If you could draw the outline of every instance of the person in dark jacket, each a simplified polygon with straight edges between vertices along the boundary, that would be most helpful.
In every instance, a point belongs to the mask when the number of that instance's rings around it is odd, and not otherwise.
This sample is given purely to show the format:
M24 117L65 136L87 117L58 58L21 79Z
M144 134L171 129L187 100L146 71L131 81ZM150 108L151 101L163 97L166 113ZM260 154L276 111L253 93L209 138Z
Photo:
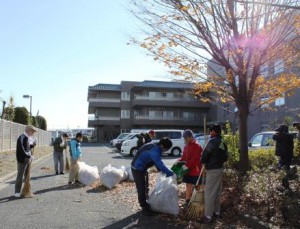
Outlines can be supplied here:
M162 152L169 150L172 146L171 140L167 138L163 138L157 143L149 143L142 146L137 152L131 163L131 168L138 194L138 200L144 214L147 215L151 215L152 213L150 206L147 202L146 193L147 189L146 184L147 169L155 165L159 171L161 171L168 176L172 176L174 173L165 166L161 159Z
M289 133L288 126L283 124L276 129L275 128L276 133L273 136L273 140L277 141L276 142L275 153L276 156L279 156L279 160L278 167L280 169L284 167L287 170L289 170L293 156L293 151L294 147L293 136Z
M22 182L24 174L25 172L25 177L27 176L28 170L28 164L30 160L31 162L34 158L31 154L31 150L35 147L36 143L36 141L34 137L33 136L36 131L36 129L31 125L25 126L25 130L23 134L18 137L17 142L16 150L17 166L17 175L15 183L15 192L14 196L18 198L21 197L20 191L21 193Z
M68 136L67 134L63 134L61 137L57 137L54 141L53 144L54 152L53 150L54 167L55 167L56 175L58 175L59 174L58 169L58 165L59 163L60 170L60 174L64 174L64 161L63 152L67 147L67 142Z
M210 139L204 149L203 153L201 157L201 162L205 165L206 173L206 181L205 194L204 192L205 198L205 211L204 216L201 221L205 223L210 223L212 220L212 216L220 217L220 201L222 189L222 181L224 166L224 162L226 162L228 158L227 145L223 141L221 135L221 125L215 124L210 127Z
M154 130L150 130L148 133L144 133L142 132L136 137L138 138L137 143L137 149L138 149L143 145L148 143L152 141L152 140L155 135L155 134Z

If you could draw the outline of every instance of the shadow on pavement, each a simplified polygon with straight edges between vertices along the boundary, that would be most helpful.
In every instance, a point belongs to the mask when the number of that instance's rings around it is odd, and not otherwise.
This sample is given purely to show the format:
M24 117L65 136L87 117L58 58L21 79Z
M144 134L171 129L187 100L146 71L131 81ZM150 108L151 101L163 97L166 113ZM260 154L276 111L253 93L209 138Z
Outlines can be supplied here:
M54 174L50 174L46 175L33 177L30 178L30 180L37 180L43 178L52 177L53 176L57 176ZM6 184L15 184L15 180L11 180L13 181L6 182ZM24 183L24 180L23 181Z
M78 184L73 184L70 186L66 184L66 185L59 186L45 189L36 191L33 193L36 195L42 194L47 192L60 191L75 189L84 187L84 185Z
M169 229L175 229L186 228L183 226L176 226L175 223L165 220L160 217L159 218L159 214L154 216L145 216L138 212L130 216L112 224L103 228L104 229L151 229L155 228L160 229L158 228Z
M20 199L21 198L17 198L13 196L8 196L10 197L1 198L0 200L0 204L3 203L12 201Z

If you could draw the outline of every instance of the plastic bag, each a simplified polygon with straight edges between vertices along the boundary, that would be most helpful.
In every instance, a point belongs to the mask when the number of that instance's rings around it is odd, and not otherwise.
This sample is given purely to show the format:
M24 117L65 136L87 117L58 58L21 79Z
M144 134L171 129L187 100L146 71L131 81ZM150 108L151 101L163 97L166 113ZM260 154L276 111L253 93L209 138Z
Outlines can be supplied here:
M127 166L126 169L126 170L128 174L128 178L130 181L134 181L134 178L132 173L131 166Z
M127 171L125 166L123 164L120 168L121 171L122 169L123 173L121 179L121 181L124 181L128 179L129 177L129 175Z
M157 177L157 179L156 184L154 189L150 194L148 202L149 203L152 210L158 212L170 214L174 215L178 215L179 213L178 193L178 189L176 175L170 176L172 177L167 177L162 173L160 172Z
M187 174L189 172L188 168L185 164L181 163L176 163L178 164L174 164L171 168L172 171L176 174L177 178L177 182L182 182L182 180L183 176Z
M95 166L90 166L88 165L84 162L78 162L79 170L79 179L80 183L84 184L85 185L91 185L95 183L99 182L99 175L98 168Z
M100 174L100 183L104 185L106 187L110 189L111 189L114 187L121 181L124 174L124 171L120 169L118 169L114 167L110 164L103 168L103 169Z

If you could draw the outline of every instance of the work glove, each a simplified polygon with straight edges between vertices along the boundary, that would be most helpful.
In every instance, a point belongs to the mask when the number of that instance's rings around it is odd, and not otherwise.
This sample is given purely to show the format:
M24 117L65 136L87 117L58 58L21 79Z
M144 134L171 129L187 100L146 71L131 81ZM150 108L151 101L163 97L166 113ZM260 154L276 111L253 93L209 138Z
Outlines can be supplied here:
M171 171L165 175L167 176L165 177L170 177L174 175L175 174Z

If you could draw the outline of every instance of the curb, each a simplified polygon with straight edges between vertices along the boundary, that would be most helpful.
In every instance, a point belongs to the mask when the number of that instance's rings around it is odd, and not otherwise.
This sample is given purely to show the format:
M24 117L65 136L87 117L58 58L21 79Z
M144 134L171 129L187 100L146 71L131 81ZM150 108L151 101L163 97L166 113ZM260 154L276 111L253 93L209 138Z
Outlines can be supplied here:
M17 172L17 170L14 171L5 175L1 177L0 178L0 184L3 183L7 182L9 180L13 177L16 176ZM44 160L53 154L49 153L48 155L44 155L44 156L38 159L33 161L33 165L37 164Z

